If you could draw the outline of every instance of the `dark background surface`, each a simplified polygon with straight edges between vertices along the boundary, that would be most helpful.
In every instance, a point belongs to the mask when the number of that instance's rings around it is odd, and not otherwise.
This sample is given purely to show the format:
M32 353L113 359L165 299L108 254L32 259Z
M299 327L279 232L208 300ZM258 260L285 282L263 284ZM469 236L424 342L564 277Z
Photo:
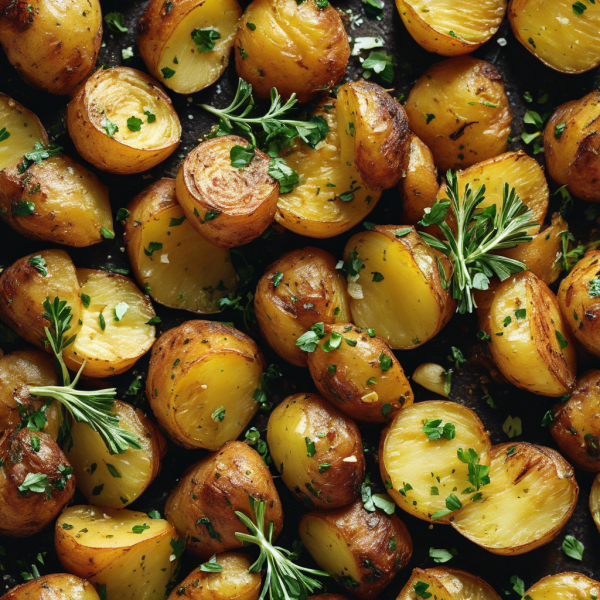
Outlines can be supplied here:
M429 524L397 511L410 530L415 549L409 568L402 570L380 598L394 599L408 578L412 568L437 566L428 556L429 548L456 548L458 555L446 565L464 569L487 579L502 596L517 598L509 579L515 574L523 579L526 589L545 575L570 570L577 571L600 580L600 537L587 506L593 475L575 471L580 488L579 503L571 520L552 543L519 557L498 557L472 544L448 526ZM436 338L416 350L396 353L408 375L425 359L450 367L447 357L453 344L473 359L453 376L451 399L473 408L489 430L493 444L509 440L501 427L508 415L521 417L524 433L516 439L556 447L548 431L540 426L543 415L552 405L552 400L525 393L513 387L494 384L474 358L479 352L476 318L456 316ZM598 85L599 69L577 76L560 74L544 66L517 42L506 19L495 36L473 55L493 63L503 74L513 113L512 150L527 149L520 140L525 110L551 111L565 101L583 96ZM184 156L198 143L216 121L196 105L204 102L222 106L229 104L238 82L232 65L214 86L192 96L180 96L169 91L184 127L181 146L168 160L142 175L120 176L95 171L109 188L113 214L143 188L162 176L174 177ZM367 18L361 0L334 2L340 9L352 9L352 18L345 18L350 37L384 36L386 52L393 52L398 62L393 94L408 93L414 82L430 64L442 59L421 49L407 33L391 0L386 0L383 21ZM62 123L68 98L53 96L30 88L21 80L0 51L0 91L9 94L38 115L56 143L80 161ZM22 581L21 572L34 563L42 574L63 571L54 554L52 526L37 536L21 540L0 538L6 556L0 556L2 565L0 593ZM137 52L135 31L146 2L102 0L103 13L115 10L123 12L129 33L111 33L106 27L98 64L121 65L147 70ZM339 258L349 237L361 227L331 240L312 240L287 232L256 241L241 250L254 267L254 282L260 277L269 263L287 250L309 244L325 248ZM166 498L185 468L206 454L202 451L185 451L170 443L160 474L147 491L129 508L142 510L163 509ZM123 248L121 224L116 223L116 239L86 249L67 249L77 267L101 268L111 265L128 270L129 266ZM290 393L316 391L307 371L286 364L270 351L254 327L250 332L259 342L269 362L277 364L285 375L271 384L276 404ZM0 265L6 266L23 255L51 246L25 239L0 222ZM285 509L285 529L278 542L288 548L297 537L297 515L305 511L280 481L276 481ZM382 224L399 224L401 205L396 189L386 192L367 220ZM581 238L598 237L582 215L586 205L577 201L569 217L570 226ZM380 481L373 452L379 440L379 427L362 427L370 472ZM159 333L195 317L191 314L154 305L162 321ZM134 400L122 395L137 374L146 375L148 355L129 372L113 379L123 400ZM567 557L560 548L566 534L574 535L586 546L582 563ZM231 321L243 330L241 312L231 311L208 318ZM361 72L359 58L351 57L346 80L357 80ZM200 563L196 557L185 555L179 581ZM264 432L268 415L259 414L252 424ZM414 385L417 400L431 399L434 395ZM125 63L121 50L132 45L136 56ZM494 398L495 410L481 399L487 392ZM522 96L527 91L533 95L533 103L527 105ZM546 92L549 100L542 106L535 101ZM336 585L327 580L327 590L336 591ZM599 365L591 363L580 366L580 371ZM559 206L556 197L551 199L551 210ZM498 44L499 37L508 41L504 47ZM302 562L310 564L310 557L303 555ZM144 397L137 404L147 408ZM35 557L42 552L43 564ZM77 494L76 502L86 501ZM0 343L5 351L11 347Z

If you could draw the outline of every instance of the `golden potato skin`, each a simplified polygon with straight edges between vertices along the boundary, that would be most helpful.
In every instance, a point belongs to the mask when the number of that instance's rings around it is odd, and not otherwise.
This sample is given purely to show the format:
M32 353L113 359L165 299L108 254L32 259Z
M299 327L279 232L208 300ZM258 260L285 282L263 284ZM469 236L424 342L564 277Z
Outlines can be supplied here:
M269 419L267 439L273 462L287 487L307 506L328 509L344 506L355 500L359 493L365 470L361 433L354 422L316 394L297 394L288 397L275 408Z
M185 473L169 497L165 507L165 516L175 527L179 536L186 540L187 549L206 560L214 554L240 548L244 545L234 534L245 529L235 511L241 511L254 521L254 516L249 500L249 496L267 503L265 523L274 522L273 540L279 535L283 522L283 513L281 503L268 468L256 451L243 442L233 441L228 443L218 452L210 454L190 467Z
M3 461L0 470L0 534L12 537L26 537L39 532L58 516L72 498L75 490L75 479L69 475L63 475L58 468L70 468L70 464L56 442L48 435L42 432L33 432L26 428L7 430L0 440L0 457ZM28 491L22 492L17 488L22 485L29 473L33 474L40 473L46 476L50 485L48 489L50 495ZM34 450L32 439L35 435L39 440L39 451Z
M246 9L239 24L234 46L236 69L241 78L252 84L254 92L258 97L269 98L271 88L275 87L283 98L289 98L294 92L301 103L308 102L321 91L330 89L343 77L347 67L350 51L347 34L337 10L328 4L325 9L318 8L314 0L307 0L299 4L294 0L254 0ZM247 21L256 24L256 30L251 30L246 25Z
M327 334L334 333L357 343L353 347L343 341L338 348L332 352L324 351L332 335L327 335L320 341L317 349L308 355L309 370L318 391L334 406L357 421L373 423L384 423L392 420L397 412L413 403L413 392L400 364L383 339L371 335L365 330L349 325L338 324L325 327ZM375 382L368 383L373 378Z
M70 574L51 574L29 581L14 588L4 595L0 600L100 600L97 592L93 585L85 580Z
M500 154L506 150L512 116L501 75L492 64L470 57L459 57L437 63L428 69L417 81L410 93L405 107L411 129L432 151L437 167L444 172L449 169L464 168Z
M227 135L210 139L197 146L186 158L179 169L176 181L177 198L192 226L207 240L218 247L229 248L246 244L262 234L274 219L279 194L279 183L268 174L270 157L260 150L255 148L255 156L247 167L237 168L231 165L230 151L236 146L248 147L248 141L238 136Z
M77 0L67 3L57 0L33 0L27 3L2 0L0 4L0 40L8 59L28 84L53 94L67 94L87 76L94 67L102 37L102 14L99 0Z
M404 524L395 514L388 515L381 511L369 512L365 509L362 500L358 499L353 503L336 510L311 512L303 516L300 522L299 529L302 541L319 566L331 574L337 582L348 588L352 595L362 599L369 600L376 598L400 570L405 567L411 558L413 547L410 535ZM336 540L320 540L314 529L319 520L328 529L335 531ZM334 568L346 559L351 560L354 564L346 566L343 572L350 574L343 576Z
M329 324L350 322L350 299L347 292L346 282L340 270L336 269L337 262L333 256L324 250L312 247L307 247L287 252L268 268L258 284L254 300L255 312L263 337L277 354L292 364L300 367L307 366L307 353L296 346L296 340L316 323L321 322ZM275 286L275 277L278 272L283 274L281 281Z

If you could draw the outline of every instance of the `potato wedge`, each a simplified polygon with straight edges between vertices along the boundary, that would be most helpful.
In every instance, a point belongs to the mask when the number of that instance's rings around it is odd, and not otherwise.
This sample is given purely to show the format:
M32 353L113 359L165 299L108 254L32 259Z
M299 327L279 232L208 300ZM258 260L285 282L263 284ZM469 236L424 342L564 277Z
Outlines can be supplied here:
M524 597L529 596L538 600L560 600L564 599L573 600L586 600L600 593L600 583L582 574L573 572L565 572L546 576L527 590Z
M575 387L576 364L575 347L567 324L563 318L556 298L547 285L529 271L523 271L502 282L497 288L490 308L489 323L491 339L490 345L494 361L504 376L517 387L545 396L559 397L570 392Z
M549 3L542 0L511 0L508 11L509 20L514 34L523 46L547 66L560 72L573 74L586 72L600 64L600 51L595 42L600 24L600 16L597 11L591 10L581 14L576 13L571 2L567 0L553 0Z
M55 529L55 546L58 557L66 570L89 581L99 588L105 585L107 598L118 598L124 600L163 600L167 585L177 566L177 556L182 552L178 547L178 539L174 527L165 520L149 518L145 513L132 511L126 509L100 508L90 505L68 507L58 518Z
M432 0L396 0L396 5L402 20L408 31L418 44L428 51L445 56L456 56L473 52L492 37L498 29L506 12L507 0L487 0L483 2L474 1L457 4L451 0L436 2Z
M267 440L273 461L287 487L307 506L330 509L347 505L358 497L365 470L365 463L360 432L355 423L316 394L297 394L288 397L273 410L268 422Z
M243 12L237 0L189 0L173 3L169 9L163 0L150 0L139 22L138 31L138 46L140 54L151 74L169 88L178 93L189 94L197 92L209 86L221 76L228 65L235 34L237 21ZM212 30L217 33L205 33Z
M245 554L228 552L216 555L216 563L224 568L219 572L201 572L198 568L191 572L172 592L167 600L177 600L181 598L195 600L257 600L260 594L261 582L261 573L248 572L253 560Z
M175 197L175 180L164 178L152 184L133 199L128 206L129 214L124 222L125 230L124 238L130 261L139 284L144 287L155 301L169 307L183 309L202 314L219 313L218 300L235 288L238 278L232 264L229 250L218 248L207 241L194 230Z
M308 355L308 366L317 390L334 406L352 418L362 422L377 423L384 423L392 420L397 412L413 403L413 392L400 364L385 342L372 332L349 325L338 324L325 327L327 335L320 341L316 350Z
M576 505L579 490L572 468L556 450L526 443L505 443L493 447L491 451L490 482L485 488L486 502L470 502L453 516L452 525L457 531L478 545L495 554L506 555L522 554L550 542L560 531L569 519Z
M30 111L7 95L0 93L0 122L2 126L0 130L6 130L0 143L0 171L11 165L22 158L25 154L33 150L36 143L48 146L48 136L40 120ZM7 132L10 137L5 137Z
M33 164L23 173L19 172L19 161L0 171L0 216L16 231L29 238L77 247L82 247L101 242L104 237L114 236L111 209L107 189L94 174L65 155L60 155Z
M273 522L274 540L282 529L283 517L281 502L269 470L258 453L244 442L233 441L225 444L218 452L210 454L190 467L185 473L166 501L165 516L175 527L179 536L186 541L187 549L206 560L216 553L242 548L243 544L234 533L245 531L245 527L234 511L240 511L252 519L254 515L249 500L250 496L258 500L264 500L267 504L265 516L266 523Z
M465 168L479 162L496 156L506 151L512 116L501 75L494 65L481 60L466 56L447 60L434 64L417 81L410 93L405 106L411 129L432 151L437 167L444 172L449 169Z
M339 14L332 5L318 6L314 0L298 3L294 0L254 0L246 9L239 23L235 41L235 58L237 74L252 85L255 93L260 98L269 98L271 88L275 87L285 100L295 93L300 102L308 102L321 91L331 89L345 74L350 54L348 38ZM255 28L248 27L246 23L253 23Z
M253 340L238 330L216 322L196 320L187 322L164 333L153 347L146 387L146 393L156 418L175 442L187 448L204 448L217 451L225 443L238 437L259 408L259 404L253 398L255 391L260 388L263 370L266 365L262 353Z
M281 256L276 262L269 266L258 284L254 300L255 312L263 337L277 354L292 364L300 367L307 366L308 354L296 345L297 339L318 322L329 324L350 322L350 299L347 292L346 282L341 272L336 269L336 259L326 251L312 247L307 247L289 252Z
M109 272L89 269L76 269L82 296L86 301L81 314L82 325L75 341L66 348L63 355L66 364L72 371L78 371L85 360L82 373L86 376L102 378L125 372L152 347L155 339L155 327L150 321L156 316L151 303L129 278Z
M37 600L100 600L99 596L92 584L87 581L75 576L68 574L53 574L40 577L20 585L14 588L6 594L2 596L1 600L31 600L34 598Z
M279 192L279 183L269 175L269 156L255 148L255 155L248 166L240 168L232 166L231 152L234 147L246 147L249 142L238 136L228 135L210 139L201 143L187 156L178 171L176 182L177 199L193 228L212 244L222 248L230 248L248 243L263 233L271 223L275 214Z
M473 449L479 457L479 465L489 465L491 444L488 433L475 413L462 405L446 401L427 401L414 404L399 413L382 435L379 451L379 462L382 476L389 494L403 510L421 519L432 522L449 523L453 515L432 517L435 513L446 509L446 498L454 491L464 506L475 494L476 490L472 488L468 478L468 465L459 459L458 449ZM442 420L436 426L454 425L455 435L452 439L442 436L436 439L425 432L426 424ZM486 495L487 486L481 490Z
M33 0L29 3L20 2L4 4L0 21L0 41L8 59L23 79L31 85L53 94L67 94L91 72L95 65L102 38L102 14L99 0L75 0L66 4L61 2L40 0Z
M12 537L27 537L39 532L57 517L72 498L75 490L75 482L70 465L57 443L47 433L31 431L27 428L6 430L0 440L0 534Z
M108 70L98 70L80 86L67 107L67 124L70 135L80 155L98 169L119 174L131 174L146 171L164 160L173 153L179 143L182 129L178 116L169 98L158 82L142 72L126 67L118 67Z
M0 318L23 338L38 347L44 349L46 340L45 327L50 327L50 323L42 316L45 311L42 304L48 297L52 303L56 297L66 301L71 310L71 316L69 335L77 334L80 329L79 321L82 317L83 309L75 267L68 254L62 250L43 250L38 253L26 256L18 260L0 274Z
M301 540L319 567L331 574L334 579L349 590L353 596L369 600L377 597L399 571L406 566L412 554L412 541L409 533L402 521L395 515L388 515L381 511L369 512L365 509L362 501L359 499L350 505L330 511L315 511L302 516L299 527Z
M436 335L448 321L454 312L456 304L448 290L443 289L442 281L450 279L452 271L451 262L445 256L425 243L411 226L376 226L371 230L356 234L346 244L344 256L347 266L351 260L349 275L349 289L353 322L360 327L373 329L392 349L408 349L421 345ZM444 270L443 280L439 268Z

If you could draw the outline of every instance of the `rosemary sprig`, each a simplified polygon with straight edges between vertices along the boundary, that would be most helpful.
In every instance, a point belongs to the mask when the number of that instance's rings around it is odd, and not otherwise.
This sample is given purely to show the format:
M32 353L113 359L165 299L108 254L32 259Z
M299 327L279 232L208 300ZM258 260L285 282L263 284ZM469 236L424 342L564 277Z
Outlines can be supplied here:
M248 571L256 573L260 572L266 564L266 572L263 589L258 600L264 600L268 591L270 600L306 600L313 591L322 587L320 582L306 574L329 577L325 572L296 565L292 562L293 553L286 549L272 544L273 530L273 521L270 522L265 531L265 520L266 502L262 500L256 500L250 495L250 504L254 514L254 522L241 512L234 512L247 528L250 533L235 533L236 537L243 542L259 546L260 550L259 557Z

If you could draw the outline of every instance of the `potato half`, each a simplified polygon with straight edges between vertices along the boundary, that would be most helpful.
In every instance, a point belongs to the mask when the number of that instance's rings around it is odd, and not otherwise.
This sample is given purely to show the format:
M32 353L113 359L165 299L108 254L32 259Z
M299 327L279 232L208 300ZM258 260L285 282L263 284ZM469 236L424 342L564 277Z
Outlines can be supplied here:
M595 523L600 531L600 475L597 475L593 482L590 494L589 501L589 505L592 516Z
M368 512L360 499L345 507L330 511L314 511L303 516L299 524L300 537L309 552L320 568L331 574L334 579L349 590L353 596L367 600L376 598L402 568L409 562L413 549L410 534L400 519L395 515L388 515L379 510Z
M484 61L470 57L459 57L434 64L417 81L410 93L405 106L411 129L431 150L438 168L444 172L449 169L464 168L502 153L506 151L512 116L502 78L496 67ZM449 0L448 5L455 5Z
M540 580L526 591L524 598L530 597L536 600L588 600L593 596L597 597L600 593L600 583L582 574L573 572L565 572L554 575L549 575Z
M576 12L570 0L510 0L508 14L513 33L523 46L547 66L563 73L575 74L587 71L600 64L600 50L595 42L600 24L600 15L593 8L580 14Z
M187 322L164 333L153 347L146 387L146 393L156 418L173 440L187 448L204 448L215 451L225 443L238 437L259 408L259 404L253 398L255 391L260 388L265 361L261 351L253 340L238 330L216 322L196 320Z
M41 0L31 0L31 2L4 3L2 15L0 19L0 40L8 59L25 81L36 87L53 94L67 94L89 74L95 65L102 38L102 14L99 0L75 0L69 3Z
M151 518L144 513L124 509L100 508L90 505L68 507L58 518L55 529L55 546L58 557L67 571L86 579L98 587L106 586L106 597L125 600L164 600L166 588L177 566L177 535L173 526L165 520Z
M18 586L14 588L6 594L2 596L1 600L31 600L34 598L37 600L100 600L94 586L87 581L75 576L68 574L53 574L40 577Z
M575 387L576 364L576 351L568 326L561 313L557 299L547 285L529 271L523 271L507 279L498 286L490 308L489 323L492 355L502 374L512 383L518 387L544 396L559 397L571 391Z
M14 163L0 172L0 215L16 231L29 238L78 247L88 246L102 241L104 236L113 234L113 224L110 203L107 189L94 174L64 154L32 164L24 173L19 173L20 162Z
M360 327L373 329L392 349L408 349L421 345L436 335L448 321L454 312L456 304L442 282L449 281L453 269L448 258L425 243L411 226L376 226L371 230L356 234L345 244L344 261L360 259L358 275L349 275L349 289L353 322Z
M228 65L238 20L242 13L238 0L186 0L173 3L168 7L164 0L150 0L139 22L138 31L138 49L151 74L175 92L183 94L195 93L209 86L221 76Z
M222 248L230 248L248 243L264 232L274 219L279 193L279 184L269 173L270 157L259 149L255 149L255 155L248 166L239 168L233 166L230 154L234 147L246 147L249 143L239 136L228 135L210 139L200 144L186 157L177 174L176 187L177 199L193 228L212 244Z
M572 468L556 450L526 443L505 443L493 447L491 451L490 482L485 488L486 501L467 504L453 516L452 526L465 537L494 554L507 555L523 554L547 543L557 536L572 514L576 504L579 490Z
M179 143L182 129L178 116L168 96L158 82L142 72L126 67L117 67L106 70L98 70L80 86L67 108L67 124L70 135L80 155L94 166L102 170L119 174L131 174L146 171L164 160L173 153Z
M82 297L86 299L81 314L82 325L75 341L65 349L64 360L68 367L77 372L85 360L83 375L91 377L107 377L125 372L142 356L150 349L155 339L155 326L148 322L156 316L151 303L129 278L109 272L89 269L76 269Z
M454 515L432 519L433 514L446 508L446 498L453 492L465 506L473 497L476 491L468 479L468 465L459 459L458 452L461 447L465 451L472 448L479 457L479 464L489 466L491 444L488 433L475 413L462 405L447 401L427 401L416 403L400 412L382 436L379 451L379 459L381 474L390 495L403 510L421 519L432 522L448 523ZM440 438L431 440L424 431L425 423L441 420L440 426L454 424L455 435L453 439ZM480 490L487 497L487 485Z
M239 23L234 45L236 71L241 78L252 84L255 94L262 98L269 98L271 88L275 87L283 98L289 98L294 92L300 102L308 102L321 91L331 89L345 74L350 54L348 38L338 11L329 4L318 6L316 0L308 0L299 3L294 0L254 0L246 9ZM248 22L256 27L249 27Z
M235 532L245 532L246 528L234 511L242 512L254 522L254 515L249 501L249 497L266 502L265 522L268 530L269 521L273 523L273 540L277 537L283 525L283 515L281 502L269 470L258 453L244 442L233 441L225 444L222 449L193 464L185 473L166 501L165 516L175 527L179 536L186 540L187 549L206 560L216 553L241 548L244 544L235 536Z
M207 241L194 230L175 197L175 180L164 178L152 184L135 197L128 206L129 214L124 222L125 230L124 238L129 258L137 280L155 301L169 307L183 309L202 314L219 312L218 301L235 288L238 278L231 262L230 252L226 249L218 248Z
M365 462L360 431L354 422L316 394L297 394L288 397L276 407L269 418L267 439L273 462L287 487L307 506L328 509L347 505L358 497L365 470Z

